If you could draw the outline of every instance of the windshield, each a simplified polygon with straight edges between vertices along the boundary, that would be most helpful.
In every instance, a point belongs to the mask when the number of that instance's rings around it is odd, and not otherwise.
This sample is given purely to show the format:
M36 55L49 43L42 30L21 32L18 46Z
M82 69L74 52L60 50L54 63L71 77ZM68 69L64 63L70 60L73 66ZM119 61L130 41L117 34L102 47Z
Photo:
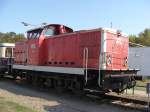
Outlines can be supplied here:
M34 30L27 33L28 40L29 39L38 39L40 37L42 30L41 29L39 30Z

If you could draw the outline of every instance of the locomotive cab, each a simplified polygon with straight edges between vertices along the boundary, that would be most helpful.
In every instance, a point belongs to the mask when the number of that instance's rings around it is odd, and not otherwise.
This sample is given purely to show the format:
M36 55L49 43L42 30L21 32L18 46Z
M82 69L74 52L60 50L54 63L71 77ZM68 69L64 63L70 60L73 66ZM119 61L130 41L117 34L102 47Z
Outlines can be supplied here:
M23 60L25 61L26 59L26 63L32 65L45 65L46 57L46 53L45 53L46 51L44 43L45 43L45 38L51 38L55 36L60 35L66 33L70 33L74 31L70 28L66 26L57 24L51 24L49 25L43 26L38 28L32 29L28 31L27 32L27 36L28 40L26 42L25 49L27 50L25 56L27 57Z

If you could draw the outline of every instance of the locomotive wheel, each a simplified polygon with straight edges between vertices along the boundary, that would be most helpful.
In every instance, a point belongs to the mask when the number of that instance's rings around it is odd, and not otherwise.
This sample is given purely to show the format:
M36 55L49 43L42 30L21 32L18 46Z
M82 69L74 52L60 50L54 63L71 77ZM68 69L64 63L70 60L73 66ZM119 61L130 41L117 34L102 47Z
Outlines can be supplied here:
M26 79L27 83L32 84L32 76L28 75L26 75Z
M2 74L0 74L0 78L3 78L5 76Z
M56 80L55 78L54 83L54 87L58 93L60 93L64 91L64 81L60 79L58 79Z
M45 79L44 85L50 88L54 88L54 79L52 78L47 78L49 79Z
M13 79L16 80L17 79L17 75L13 75Z
M85 91L84 93L83 88L84 87L82 83L82 82L77 81L73 83L73 93L77 96L81 97L85 95Z
M40 87L44 87L44 85L45 79L41 77L37 77L37 85Z
M38 77L36 76L32 76L32 84L33 86L37 86Z

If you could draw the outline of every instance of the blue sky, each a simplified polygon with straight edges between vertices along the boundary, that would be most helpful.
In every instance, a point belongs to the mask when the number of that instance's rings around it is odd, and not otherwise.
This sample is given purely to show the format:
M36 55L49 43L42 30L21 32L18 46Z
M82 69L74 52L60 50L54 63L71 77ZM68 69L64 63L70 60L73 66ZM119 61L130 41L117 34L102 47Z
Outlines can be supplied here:
M31 28L32 27L26 27L21 24L22 21L32 24L37 25L44 22L49 23L57 23L64 24L68 26L69 26L75 30L79 30L96 28L101 27L110 27L110 23L112 22L113 28L122 30L124 32L128 34L137 34L142 31L146 28L150 28L150 1L148 0L0 0L0 32L8 32L13 31L17 33L23 33L27 30Z

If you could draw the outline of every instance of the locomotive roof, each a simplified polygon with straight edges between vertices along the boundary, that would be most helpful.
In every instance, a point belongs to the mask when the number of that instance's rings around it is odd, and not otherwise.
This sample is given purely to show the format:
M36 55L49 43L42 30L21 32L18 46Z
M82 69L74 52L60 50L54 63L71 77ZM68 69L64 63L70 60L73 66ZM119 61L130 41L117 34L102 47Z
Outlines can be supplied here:
M83 30L75 31L76 32L80 32L84 31L82 32L87 31L100 30L101 30L112 33L116 34L118 32L122 35L126 37L128 37L127 34L124 33L120 30L109 28L99 27L101 28L91 29L87 30ZM50 26L60 26L63 24L50 24L46 25L39 27L28 30L27 32L29 32L37 30L43 30L45 27ZM62 25L68 29L71 29L69 30L74 31L69 27L64 25Z
M107 32L114 33L114 34L119 33L124 36L127 37L129 36L120 30L115 29L111 28L100 28L103 30Z
M89 32L97 30L101 30L105 32L109 32L115 34L120 33L122 36L127 37L129 36L120 30L115 29L111 28L100 27L100 28L91 29L85 30L80 30L75 32Z
M45 27L50 26L61 26L61 25L67 28L68 29L72 30L72 31L74 30L69 27L61 24L49 24L47 25L42 25L44 26L34 28L27 31L28 32L34 31L37 30L43 30Z

